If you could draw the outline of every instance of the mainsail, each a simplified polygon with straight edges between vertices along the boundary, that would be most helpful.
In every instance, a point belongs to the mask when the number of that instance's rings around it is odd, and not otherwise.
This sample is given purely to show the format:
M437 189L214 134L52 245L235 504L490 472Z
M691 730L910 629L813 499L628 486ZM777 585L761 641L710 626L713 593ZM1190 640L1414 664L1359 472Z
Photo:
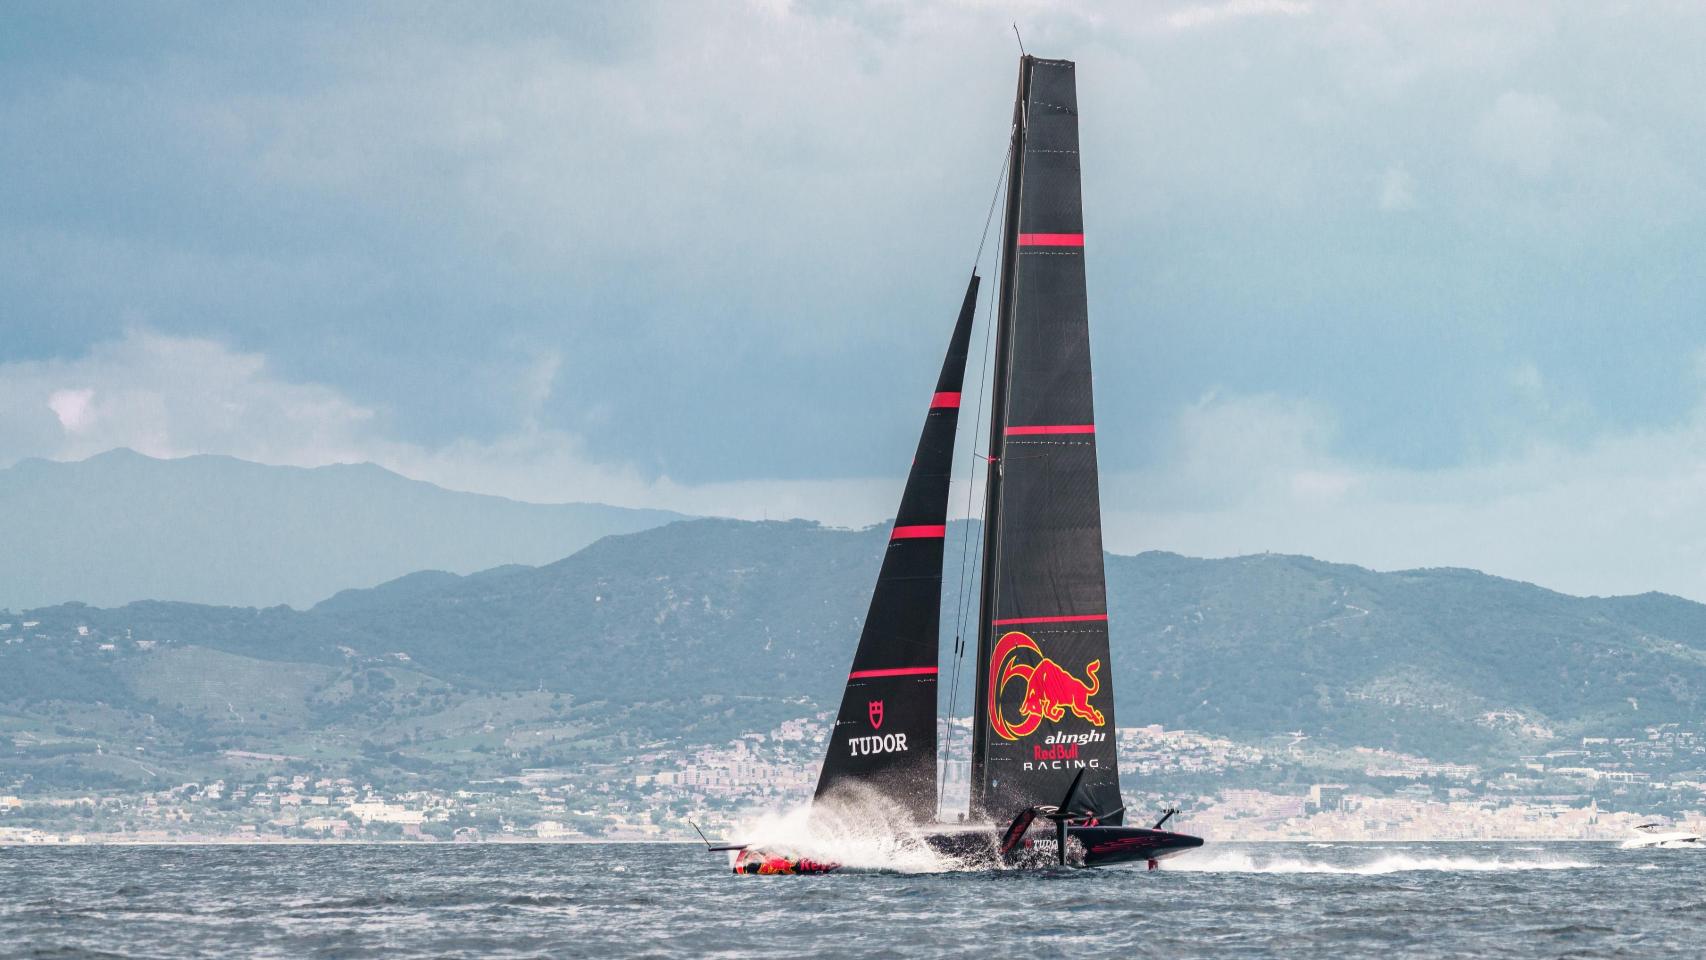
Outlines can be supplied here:
M879 797L916 821L923 821L935 815L936 733L940 594L950 476L960 399L979 278L972 275L934 393L883 560L816 791L818 803L840 795L858 802L865 794Z
M1079 797L1107 823L1121 823L1102 543L1085 277L1075 64L1026 56L1021 61L1008 184L990 438L971 783L973 816L1000 820L1036 804L1059 803L1076 775L1085 772Z

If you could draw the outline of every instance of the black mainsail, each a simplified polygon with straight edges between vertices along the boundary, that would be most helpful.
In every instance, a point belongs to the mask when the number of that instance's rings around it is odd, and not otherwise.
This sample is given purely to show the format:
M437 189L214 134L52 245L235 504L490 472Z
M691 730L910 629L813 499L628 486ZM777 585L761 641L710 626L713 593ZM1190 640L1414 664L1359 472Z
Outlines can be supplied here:
M921 823L935 815L937 691L941 584L950 478L960 399L979 280L975 273L970 279L899 506L817 786L817 803L841 794L857 802L873 795L898 808L899 813Z
M973 817L1000 819L1037 804L1057 803L1081 770L1084 775L1078 796L1094 811L1117 811L1123 806L1118 781L1091 376L1074 62L1025 57L1021 61L1008 186L990 435L971 782ZM1101 822L1120 823L1119 813L1109 813Z

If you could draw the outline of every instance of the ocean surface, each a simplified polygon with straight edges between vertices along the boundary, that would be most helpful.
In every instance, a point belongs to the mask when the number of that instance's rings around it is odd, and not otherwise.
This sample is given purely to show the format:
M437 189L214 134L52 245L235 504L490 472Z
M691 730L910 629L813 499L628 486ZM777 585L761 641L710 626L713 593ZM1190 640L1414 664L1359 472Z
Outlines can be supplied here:
M880 871L813 877L729 876L724 860L690 844L0 847L0 957L743 957L810 954L815 957L1052 956L1074 957L1698 957L1706 952L1706 850L1621 850L1615 844L1218 844L1168 863L1160 870L928 873Z

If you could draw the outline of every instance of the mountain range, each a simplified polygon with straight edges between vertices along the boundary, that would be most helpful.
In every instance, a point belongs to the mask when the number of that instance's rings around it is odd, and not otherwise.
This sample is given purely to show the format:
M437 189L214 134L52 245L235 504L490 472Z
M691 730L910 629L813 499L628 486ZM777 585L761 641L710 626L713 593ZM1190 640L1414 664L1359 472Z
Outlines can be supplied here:
M142 601L113 608L66 604L10 615L0 634L0 728L14 736L16 772L54 780L136 776L138 747L150 758L145 767L193 775L231 750L276 754L451 778L619 759L642 749L716 742L834 707L886 539L886 529L835 530L808 523L693 520L602 539L548 566L506 565L470 575L426 571L333 596L305 611ZM1652 724L1700 722L1706 689L1706 606L1665 595L1582 599L1463 569L1381 572L1294 556L1262 555L1214 561L1148 553L1107 557L1118 723L1190 728L1250 742L1301 737L1460 762L1504 762L1591 736L1638 737ZM951 563L944 592L944 640L951 643L960 569ZM948 556L974 527L961 524L949 531ZM957 703L970 703L968 667Z
M682 518L680 514L579 503L542 505L443 489L367 464L299 468L264 465L221 456L196 456L162 461L120 448L76 463L26 459L0 473L0 608L34 607L73 600L108 606L151 598L243 606L310 605L344 588L374 585L425 567L467 573L507 563L541 564L563 557L607 534L638 531Z

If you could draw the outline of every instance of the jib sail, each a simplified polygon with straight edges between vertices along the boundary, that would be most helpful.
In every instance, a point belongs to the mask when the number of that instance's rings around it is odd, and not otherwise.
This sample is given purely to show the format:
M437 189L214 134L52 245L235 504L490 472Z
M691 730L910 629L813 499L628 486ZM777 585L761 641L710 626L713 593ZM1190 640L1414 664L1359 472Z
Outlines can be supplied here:
M816 802L879 798L919 822L935 815L935 785L939 607L950 476L960 399L979 278L972 275L934 393L896 517L817 786Z
M1024 57L1021 62L1007 199L990 439L972 770L973 815L1003 820L1035 804L1059 803L1078 771L1085 771L1080 801L1109 814L1102 822L1118 823L1119 796L1086 295L1075 70L1073 62Z

